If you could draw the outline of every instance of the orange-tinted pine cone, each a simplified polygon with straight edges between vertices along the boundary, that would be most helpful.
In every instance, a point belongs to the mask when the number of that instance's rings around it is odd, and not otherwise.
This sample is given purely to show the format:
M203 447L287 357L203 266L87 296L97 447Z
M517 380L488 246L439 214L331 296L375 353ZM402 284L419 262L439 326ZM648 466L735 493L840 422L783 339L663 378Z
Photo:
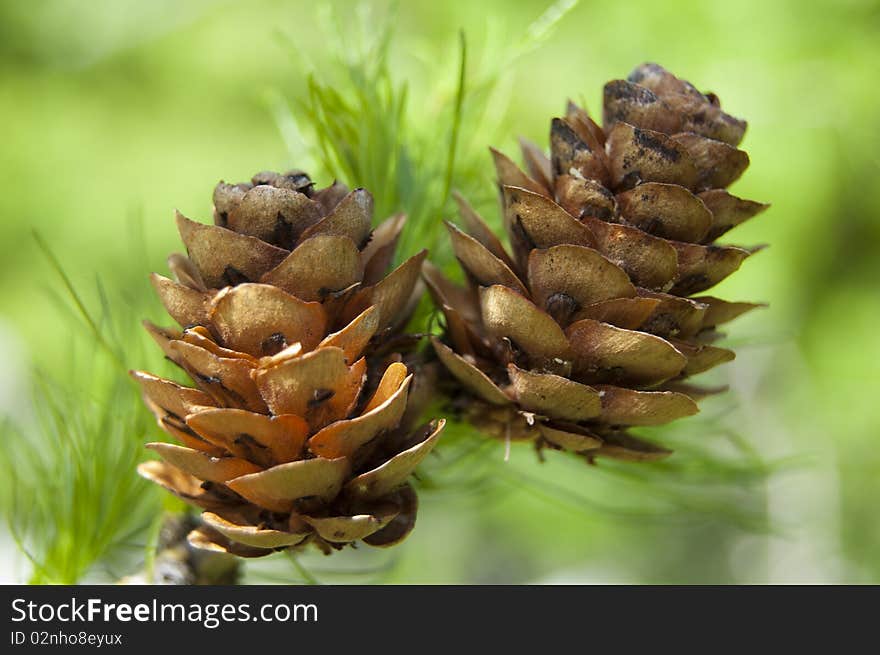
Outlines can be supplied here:
M219 184L214 191L215 226L194 222L178 213L177 224L189 256L174 254L168 260L175 279L154 275L151 281L168 312L180 328L146 327L167 356L193 379L194 389L140 371L133 374L160 426L180 443L150 443L149 447L162 459L143 463L138 471L202 511L202 525L188 536L193 546L251 557L313 542L325 552L358 541L374 546L390 546L402 540L415 525L418 498L409 482L412 471L437 443L443 420L412 430L403 421L415 373L388 347L406 336L399 333L419 296L422 251L386 275L405 217L394 216L372 230L373 200L363 188L350 191L338 183L317 191L306 174L294 171L286 174L260 173L248 184Z
M496 235L463 199L459 199L462 227L448 225L454 251L468 279L465 287L455 285L430 266L424 273L434 300L446 317L444 338L433 340L437 356L468 393L458 403L476 424L499 438L530 440L537 444L584 454L631 460L654 460L668 455L671 451L628 434L627 427L662 424L698 412L695 400L708 392L684 383L685 379L734 358L733 351L712 345L719 335L714 328L759 305L727 301L701 294L735 271L752 251L739 247L714 245L714 239L768 207L726 192L749 164L747 153L737 148L747 124L723 112L715 95L705 95L655 64L644 64L628 77L605 85L603 128L578 106L570 103L565 117L552 119L549 158L534 143L522 143L527 173L501 153L493 150L502 199L503 221L513 252L509 255Z

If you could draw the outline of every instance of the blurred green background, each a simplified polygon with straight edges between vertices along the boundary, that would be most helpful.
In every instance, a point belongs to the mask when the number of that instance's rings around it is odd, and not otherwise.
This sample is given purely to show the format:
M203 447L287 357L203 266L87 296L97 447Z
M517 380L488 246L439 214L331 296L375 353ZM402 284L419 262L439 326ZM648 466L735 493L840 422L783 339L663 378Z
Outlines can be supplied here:
M459 28L469 40L468 81L498 66L492 103L467 106L473 130L462 132L462 158L473 152L483 166L456 177L456 186L486 191L474 200L494 219L490 143L513 155L518 134L546 145L549 122L572 96L598 113L602 85L644 61L656 61L703 89L718 92L727 111L750 121L744 144L753 163L733 193L773 204L770 210L724 238L732 243L772 245L712 292L726 298L771 303L732 324L728 341L739 355L712 379L731 385L731 393L705 402L702 415L664 429L663 436L679 450L671 465L632 472L552 457L540 468L527 448L506 464L499 449L486 451L491 463L442 466L426 474L419 524L409 541L394 551L304 560L316 576L327 580L442 583L607 582L719 583L736 582L880 582L880 339L880 122L880 3L861 0L831 2L759 1L582 2L565 14L540 46L506 66L503 52L527 33L548 2L403 2L393 16L394 39L389 60L396 79L409 80L411 122L424 118L416 131L441 130L428 120L453 102ZM289 1L7 0L0 3L0 181L0 410L25 438L41 408L30 402L33 380L48 376L87 399L97 374L88 364L92 336L64 306L65 289L32 235L39 232L99 320L102 311L98 280L126 344L125 366L146 367L158 362L138 330L142 313L161 319L146 273L165 270L164 256L179 247L172 210L208 221L214 183L248 179L254 171L308 165L316 159L307 134L298 142L291 124L278 131L279 99L295 103L306 95L305 70L321 71L331 47L319 19L325 5L333 5L343 33L378 30L388 5ZM26 580L31 565L1 533L2 580ZM248 580L294 579L283 560L248 567ZM15 509L9 489L1 505L10 516L53 481L28 481ZM703 464L687 448L696 444L743 466ZM441 221L449 207L408 207ZM93 566L84 580L127 572ZM126 545L136 553L147 536L136 531ZM158 502L159 494L143 485L135 493ZM135 433L132 448L147 438Z

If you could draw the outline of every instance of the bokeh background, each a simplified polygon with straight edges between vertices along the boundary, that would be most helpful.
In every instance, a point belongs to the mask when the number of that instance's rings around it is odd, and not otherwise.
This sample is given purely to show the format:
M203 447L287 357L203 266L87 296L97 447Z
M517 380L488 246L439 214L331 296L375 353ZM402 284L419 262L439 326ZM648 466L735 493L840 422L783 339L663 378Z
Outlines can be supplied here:
M308 556L301 563L322 581L430 583L629 582L651 583L880 582L880 338L880 122L880 4L874 1L702 0L561 3L552 31L534 22L548 8L546 1L406 2L393 11L384 3L258 1L4 0L0 4L0 355L0 404L8 453L3 466L19 473L0 498L9 526L0 528L0 577L6 581L110 580L138 568L162 494L131 479L144 440L158 432L139 416L135 391L113 392L116 378L129 383L95 342L110 340L126 367L158 366L137 325L141 317L162 318L147 281L148 271L164 271L164 255L178 248L172 210L208 221L211 190L218 179L244 180L255 171L318 163L312 129L297 120L310 70L320 76L334 58L354 56L355 42L390 21L394 33L388 63L396 80L408 80L411 138L435 131L445 139L441 118L454 100L460 29L468 42L468 83L492 85L487 101L468 100L460 148L462 159L480 164L457 171L455 182L478 196L474 200L494 219L490 144L513 154L518 134L545 144L550 120L571 96L597 111L603 83L646 61L657 61L702 89L718 92L727 111L750 121L744 142L753 163L733 192L774 206L725 238L733 243L770 245L712 292L726 298L770 303L730 325L728 341L739 355L710 381L730 384L730 393L706 402L702 414L663 430L678 452L667 465L620 469L553 457L539 467L528 448L505 463L500 449L468 450L479 439L454 426L446 459L425 472L419 525L407 543L392 552L354 552L331 560ZM296 581L297 573L284 559L248 566L248 581ZM402 207L434 221L408 243L430 242L450 207ZM53 253L94 323L90 327L38 239ZM516 58L516 44L539 32L541 41ZM46 392L56 399L46 428ZM63 453L74 447L76 472ZM337 23L321 20L332 9Z

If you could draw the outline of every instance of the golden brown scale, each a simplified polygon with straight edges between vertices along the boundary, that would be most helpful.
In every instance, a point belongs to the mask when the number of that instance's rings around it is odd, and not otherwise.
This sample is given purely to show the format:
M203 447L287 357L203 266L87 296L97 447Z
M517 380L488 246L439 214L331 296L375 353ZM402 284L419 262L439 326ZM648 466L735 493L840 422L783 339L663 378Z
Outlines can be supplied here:
M716 238L765 209L767 205L738 198L725 190L748 166L748 155L737 148L747 124L723 112L716 96L707 96L654 63L637 67L627 80L613 80L605 86L602 128L581 108L569 102L566 115L551 121L549 158L534 144L522 142L526 173L509 158L493 149L511 256L472 208L459 198L464 231L449 223L451 243L468 282L466 288L454 284L430 266L424 271L433 299L445 316L446 334L432 343L455 385L466 390L455 399L464 416L492 436L582 453L590 462L596 455L637 461L664 458L671 452L628 434L627 427L663 424L699 411L695 401L710 392L682 383L684 379L735 357L732 351L711 345L715 327L759 305L727 302L710 296L685 297L705 291L735 271L752 250L713 244Z
M313 543L326 553L359 540L373 546L390 546L405 538L416 522L417 498L409 482L410 474L435 445L445 422L439 420L411 431L413 376L395 346L413 341L400 332L420 295L420 269L426 253L420 252L386 275L405 218L396 215L372 231L373 198L362 188L350 192L340 183L317 191L307 175L296 170L286 174L260 172L249 184L218 184L214 192L215 225L204 225L178 214L177 223L188 254L168 257L174 279L153 275L154 288L179 329L146 326L167 357L192 377L195 389L139 371L133 373L161 427L179 442L147 444L162 459L143 463L138 471L202 511L202 525L188 535L192 546L249 557Z

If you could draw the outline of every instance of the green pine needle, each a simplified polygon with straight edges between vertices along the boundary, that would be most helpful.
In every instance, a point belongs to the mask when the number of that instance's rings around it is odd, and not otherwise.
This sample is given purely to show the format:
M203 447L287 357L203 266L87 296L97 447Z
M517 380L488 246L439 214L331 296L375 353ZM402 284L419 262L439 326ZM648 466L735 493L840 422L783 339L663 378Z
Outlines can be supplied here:
M463 31L459 32L460 41L460 66L450 141L444 188L442 196L444 203L448 201L452 187L453 176L455 169L457 148L462 119L462 111L465 92L467 61L467 48L465 35Z
M52 269L62 283L68 295L78 312L81 319L88 328L96 343L100 345L105 351L120 367L126 368L119 354L109 342L103 332L95 322L91 314L86 308L85 303L56 256L39 232L34 231L33 236L40 250L46 258ZM99 283L98 290L100 295L103 308L107 309L103 287Z
M119 555L136 562L141 556L140 548L131 548L131 539L138 540L159 508L158 498L148 484L133 473L143 453L142 445L152 423L139 408L137 394L104 352L92 352L78 364L79 381L88 384L58 383L43 374L33 392L34 421L4 424L0 458L7 473L3 481L9 531L32 564L31 583L75 584L94 571L97 565Z
M51 292L66 324L82 328L65 334L69 361L35 371L36 382L30 395L30 412L20 412L25 418L3 419L0 458L7 472L0 495L10 534L32 566L30 582L72 584L86 579L107 581L115 579L114 567L127 572L140 565L149 527L161 510L157 491L135 474L137 463L143 459L147 435L157 431L153 420L141 403L136 387L127 376L123 355L130 365L142 357L144 337L135 317L146 315L148 304L156 302L146 294L127 299L127 289L108 289L99 277L95 288L96 308L92 309L44 238L36 233L35 238L64 292Z

